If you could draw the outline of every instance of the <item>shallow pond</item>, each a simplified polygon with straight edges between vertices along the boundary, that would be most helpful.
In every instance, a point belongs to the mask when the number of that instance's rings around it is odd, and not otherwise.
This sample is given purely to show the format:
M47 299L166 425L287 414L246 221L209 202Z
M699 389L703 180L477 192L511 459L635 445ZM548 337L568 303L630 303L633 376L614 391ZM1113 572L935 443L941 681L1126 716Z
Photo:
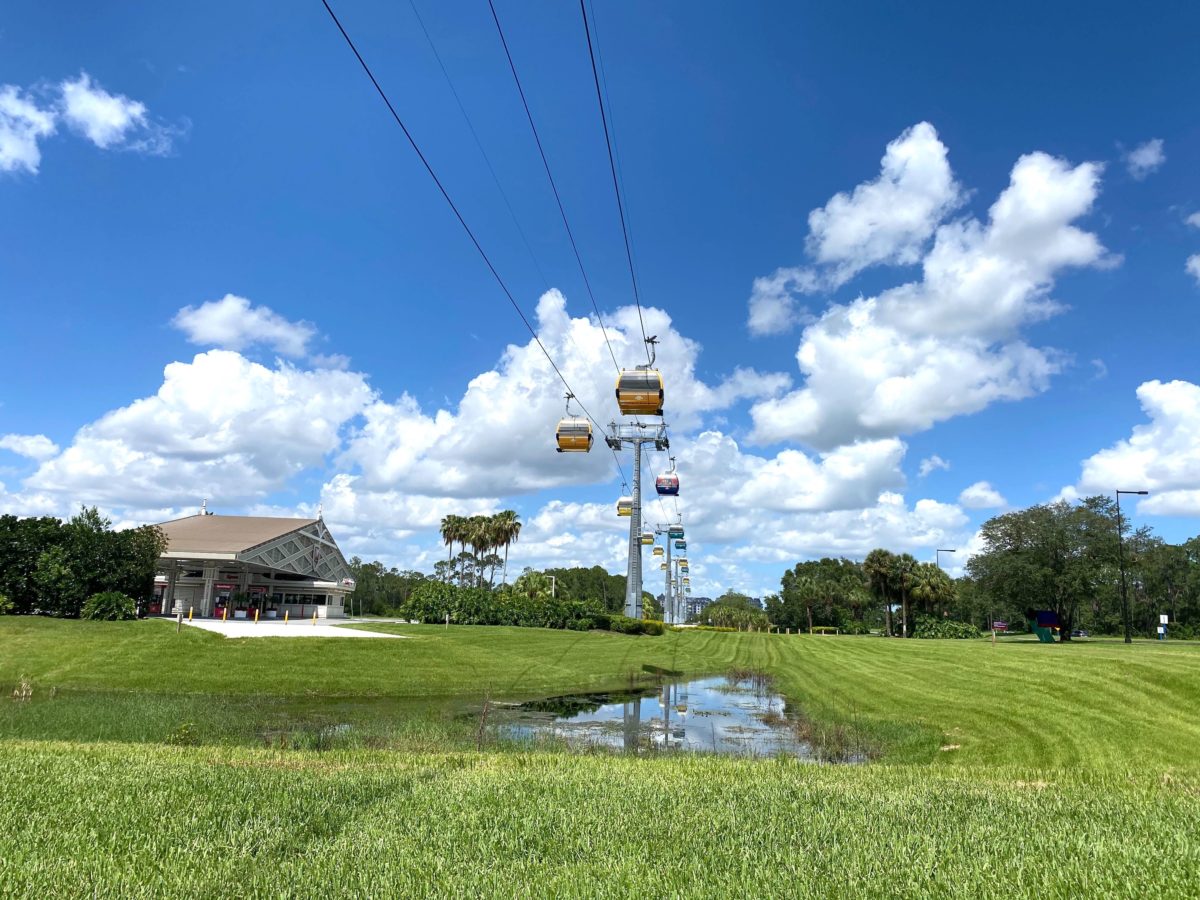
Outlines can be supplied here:
M669 673L642 672L640 684L627 690L508 702L455 697L413 699L188 695L38 690L25 702L0 698L0 738L187 744L232 744L320 750L359 746L412 751L498 747L565 746L576 750L604 749L641 753L691 751L750 756L785 756L854 763L865 758L857 741L840 732L832 742L824 732L815 735L763 677L710 677L685 681L671 680Z
M635 753L686 751L749 756L786 756L809 760L830 759L827 746L818 751L806 738L804 725L786 710L783 697L771 689L769 682L757 677L736 678L731 676L671 682L643 690L573 695L509 705L496 704L494 718L503 734L531 742L546 739L562 741L577 749L600 747ZM862 753L852 746L837 754L839 761L862 762Z

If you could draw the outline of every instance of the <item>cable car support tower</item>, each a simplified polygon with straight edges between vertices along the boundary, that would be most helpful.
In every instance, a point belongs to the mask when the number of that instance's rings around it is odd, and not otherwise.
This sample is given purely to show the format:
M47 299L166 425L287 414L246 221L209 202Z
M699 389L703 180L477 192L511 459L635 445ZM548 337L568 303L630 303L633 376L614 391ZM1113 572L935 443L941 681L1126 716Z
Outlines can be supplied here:
M665 569L664 620L669 624L680 624L687 618L683 610L682 593L675 585L676 573L672 566L672 552L674 541L673 535L680 533L682 528L681 517L677 517L678 521L673 524L658 524L655 530L655 534L665 536Z
M632 506L630 517L629 546L625 615L632 618L641 618L643 613L642 602L642 546L641 485L641 456L643 444L653 444L655 450L664 451L670 449L666 423L617 424L612 422L606 444L616 452L629 445L633 449Z

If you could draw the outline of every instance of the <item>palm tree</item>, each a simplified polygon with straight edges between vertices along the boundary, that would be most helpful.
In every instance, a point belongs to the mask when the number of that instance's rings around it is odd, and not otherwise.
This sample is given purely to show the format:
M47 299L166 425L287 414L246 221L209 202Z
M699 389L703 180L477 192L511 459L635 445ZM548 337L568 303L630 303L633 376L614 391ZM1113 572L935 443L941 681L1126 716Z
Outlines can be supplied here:
M513 510L504 510L493 517L496 523L496 540L495 547L504 546L504 559L503 582L507 584L507 561L510 544L517 542L522 526L517 513Z
M892 600L892 575L895 556L888 551L877 547L867 555L863 563L863 571L867 578L869 588L874 596L884 604L886 635L892 636L891 604Z
M919 563L911 554L904 553L893 557L892 578L894 584L900 592L902 605L902 636L906 638L909 636L908 625L908 610L910 593L916 578L916 573Z
M954 584L950 577L939 567L932 563L919 563L913 574L911 593L912 598L920 603L924 612L929 615L935 615L938 609L944 610L954 598Z
M458 541L460 533L462 519L459 515L448 514L442 518L440 525L440 532L444 542L449 549L448 559L453 560L453 545Z

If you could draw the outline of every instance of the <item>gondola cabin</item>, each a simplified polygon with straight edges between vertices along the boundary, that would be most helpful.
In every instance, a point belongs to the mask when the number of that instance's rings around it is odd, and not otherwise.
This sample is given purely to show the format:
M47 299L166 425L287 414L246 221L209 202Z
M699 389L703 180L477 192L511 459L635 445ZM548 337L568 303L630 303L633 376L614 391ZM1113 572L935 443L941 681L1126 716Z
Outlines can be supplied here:
M654 534L650 532L645 532L641 534L641 545L653 545L655 541Z
M668 496L677 496L679 493L679 478L675 473L667 472L657 477L655 484L656 490L659 495Z
M668 565L664 562L660 564L660 569L662 570L666 570Z
M665 552L663 548L659 546L655 546L652 552L654 556L659 557L663 556Z
M668 531L668 537L671 539L682 539L686 536L682 526L671 526Z
M663 412L664 391L661 374L658 370L647 367L639 367L632 369L621 369L615 391L619 409L623 415L646 415L661 416Z
M676 540L674 544L676 550L686 550L687 544L685 540Z
M633 502L632 497L620 497L617 503L617 515L620 517L630 517L632 514Z
M591 422L585 417L579 416L567 416L559 420L556 431L557 452L590 452L594 439Z

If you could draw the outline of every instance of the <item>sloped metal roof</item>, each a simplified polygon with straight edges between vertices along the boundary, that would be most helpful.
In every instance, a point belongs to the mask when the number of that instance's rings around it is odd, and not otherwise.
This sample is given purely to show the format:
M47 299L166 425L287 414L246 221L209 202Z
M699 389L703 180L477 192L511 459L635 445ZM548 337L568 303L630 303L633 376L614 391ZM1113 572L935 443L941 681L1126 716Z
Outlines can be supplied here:
M323 581L342 582L350 577L349 566L322 519L206 515L196 515L158 525L169 542L163 558L174 560L199 559L227 559Z
M204 553L238 554L318 522L314 519L214 515L193 516L158 524L168 541L168 553L174 556L183 553Z

